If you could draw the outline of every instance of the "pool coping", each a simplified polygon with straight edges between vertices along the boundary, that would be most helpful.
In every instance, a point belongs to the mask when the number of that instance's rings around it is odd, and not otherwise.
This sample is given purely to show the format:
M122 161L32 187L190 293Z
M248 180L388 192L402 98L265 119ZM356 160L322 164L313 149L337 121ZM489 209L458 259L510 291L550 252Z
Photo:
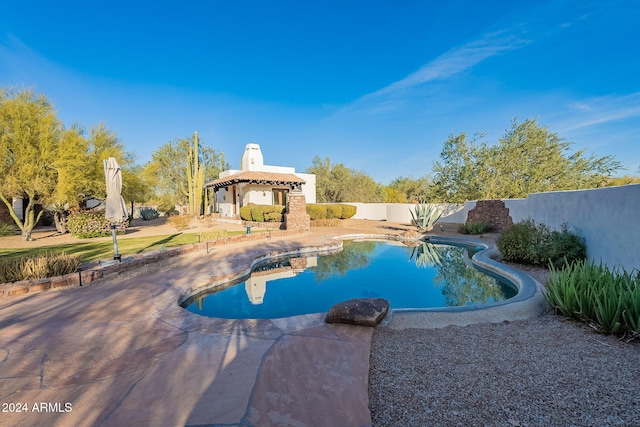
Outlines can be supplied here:
M332 238L333 242L320 245L311 245L289 250L277 251L256 256L246 268L229 275L214 278L200 285L194 286L182 292L177 302L180 307L186 301L204 292L248 276L255 265L264 261L285 256L302 255L340 250L344 240L376 240L410 242L423 242L437 244L450 244L479 250L472 256L471 260L475 267L484 272L502 277L517 287L518 292L514 297L488 305L405 309L391 309L385 318L378 326L395 329L416 328L438 328L452 325L465 326L476 323L509 321L518 320L539 316L549 308L542 292L542 285L530 276L491 258L499 253L495 244L470 238L448 237L432 235L413 237L392 234L376 234L358 233L340 235ZM289 319L301 316L297 315L281 318ZM303 316L312 314L321 315L326 313L311 313Z

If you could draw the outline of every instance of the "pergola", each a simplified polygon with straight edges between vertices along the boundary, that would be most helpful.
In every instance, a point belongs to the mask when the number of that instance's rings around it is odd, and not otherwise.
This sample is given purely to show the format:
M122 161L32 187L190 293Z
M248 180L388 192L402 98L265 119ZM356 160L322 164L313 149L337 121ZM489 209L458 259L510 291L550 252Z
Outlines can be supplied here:
M289 186L292 188L298 188L305 183L305 180L293 174L268 172L248 171L220 178L204 185L207 187L211 187L215 190L233 185L242 183L266 185L284 185Z

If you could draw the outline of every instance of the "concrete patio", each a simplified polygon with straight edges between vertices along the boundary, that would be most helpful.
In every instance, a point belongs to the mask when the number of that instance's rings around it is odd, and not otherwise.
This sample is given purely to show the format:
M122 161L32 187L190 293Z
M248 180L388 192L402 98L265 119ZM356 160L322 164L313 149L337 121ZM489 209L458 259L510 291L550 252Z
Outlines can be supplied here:
M324 324L324 315L310 315L274 320L231 320L208 318L190 313L176 305L180 295L188 289L247 268L256 256L314 246L332 245L332 235L371 230L325 229L293 237L278 238L267 242L245 242L217 248L209 254L199 251L154 264L133 277L121 276L85 287L0 298L0 401L2 405L1 422L2 426L139 425L169 426L192 425L258 426L366 426L372 424L368 406L368 375L372 328ZM404 231L382 224L384 231L398 233Z

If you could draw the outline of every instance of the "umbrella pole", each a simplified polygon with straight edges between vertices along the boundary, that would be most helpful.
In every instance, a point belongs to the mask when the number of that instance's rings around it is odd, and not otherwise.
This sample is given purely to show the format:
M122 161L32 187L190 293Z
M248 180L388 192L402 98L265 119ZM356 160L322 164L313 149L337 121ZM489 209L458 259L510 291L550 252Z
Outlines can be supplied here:
M120 262L121 262L121 256L118 252L118 248L116 236L116 231L117 227L116 224L112 223L111 226L114 248L114 260Z

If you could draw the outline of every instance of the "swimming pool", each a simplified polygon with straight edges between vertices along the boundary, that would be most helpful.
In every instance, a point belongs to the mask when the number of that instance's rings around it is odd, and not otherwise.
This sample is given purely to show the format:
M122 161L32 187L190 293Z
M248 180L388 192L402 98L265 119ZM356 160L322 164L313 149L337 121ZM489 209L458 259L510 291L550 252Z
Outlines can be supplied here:
M254 266L250 275L195 295L180 304L190 312L212 317L236 319L268 319L315 313L326 312L336 303L353 298L378 297L388 299L393 311L414 310L447 307L483 307L512 298L517 294L517 288L507 281L481 272L474 268L471 260L474 250L468 247L418 242L410 246L399 242L377 241L345 241L342 250L337 252L266 260Z

